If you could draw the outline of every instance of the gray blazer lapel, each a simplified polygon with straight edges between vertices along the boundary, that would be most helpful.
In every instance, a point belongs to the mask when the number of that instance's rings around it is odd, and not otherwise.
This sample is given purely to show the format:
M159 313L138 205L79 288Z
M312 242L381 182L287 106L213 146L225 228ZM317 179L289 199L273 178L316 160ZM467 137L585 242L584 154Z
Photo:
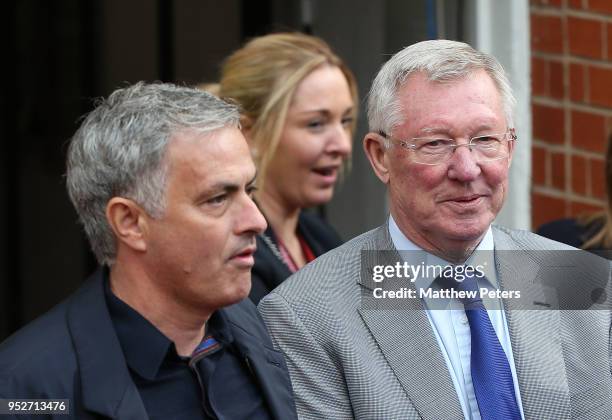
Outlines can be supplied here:
M402 299L401 307L395 310L383 309L358 309L361 317L379 345L382 352L419 414L425 419L462 419L463 415L458 398L444 359L425 311L419 299ZM395 261L400 261L400 257L394 249L386 225L375 231L371 250L393 250L392 252L381 253L377 259L375 253L368 253L362 259L362 277L360 284L362 295L367 294L371 296L372 284L368 284L367 273L374 264L384 264L384 260ZM414 289L413 283L407 283L403 286Z
M544 418L565 419L571 417L569 389L560 339L559 311L544 309L525 310L512 308L512 302L504 301L504 303L524 413L526 419L540 419ZM499 284L502 290L521 290L522 295L527 291L527 296L523 298L522 306L528 305L534 299L537 303L535 307L549 304L554 307L549 291L536 279L540 266L530 257L528 252L520 248L517 243L504 232L494 229L495 251L495 259Z
M425 311L410 310L359 310L361 316L380 347L383 354L406 392L409 398L423 419L462 419L463 415L454 386L448 372L446 364L430 325Z

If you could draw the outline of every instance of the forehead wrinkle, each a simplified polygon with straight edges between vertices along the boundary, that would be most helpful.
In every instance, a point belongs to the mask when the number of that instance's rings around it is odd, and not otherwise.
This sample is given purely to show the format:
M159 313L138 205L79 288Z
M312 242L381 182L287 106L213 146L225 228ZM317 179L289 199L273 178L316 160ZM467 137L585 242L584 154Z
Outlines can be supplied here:
M251 168L248 169L244 168L244 172L240 173L230 168L226 170L221 170L212 176L217 177L221 177L222 179L211 180L210 177L202 178L200 182L194 183L194 187L201 190L204 195L219 191L232 192L240 190L245 186L251 185L255 181L256 173L254 170L255 175L251 178Z
M177 138L169 145L168 162L171 166L171 176L180 178L178 182L187 183L186 187L193 187L199 189L211 190L216 183L218 188L222 188L221 184L240 186L243 180L250 179L255 170L245 141L244 146L244 157L239 157L241 150L235 148L227 149L232 142L227 143L216 137L223 131L200 134L198 133ZM216 160L227 153L234 153L234 157L230 161L224 160Z
M418 133L427 134L437 134L443 132L445 133L451 131L447 128L442 126L435 127L437 126L432 126L428 127L424 127L418 131L420 132Z
M490 119L488 118L484 118L479 121L468 124L467 132L463 133L457 133L457 130L449 125L444 124L437 126L436 125L424 127L418 130L419 135L435 135L439 134L460 135L471 135L476 132L492 130L497 124L494 117L489 120L491 121L485 121Z

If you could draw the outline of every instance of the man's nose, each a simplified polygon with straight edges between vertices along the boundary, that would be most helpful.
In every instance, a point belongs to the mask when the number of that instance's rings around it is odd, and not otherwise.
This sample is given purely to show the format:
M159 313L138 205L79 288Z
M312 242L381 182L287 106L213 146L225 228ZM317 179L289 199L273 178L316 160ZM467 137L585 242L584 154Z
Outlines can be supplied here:
M450 178L463 182L470 182L477 178L481 172L481 168L476 159L476 155L470 149L469 144L462 144L456 147L450 159L448 174Z
M238 233L242 233L251 232L257 234L262 233L267 227L267 223L263 215L253 200L249 195L245 195L245 198L242 210L238 217Z

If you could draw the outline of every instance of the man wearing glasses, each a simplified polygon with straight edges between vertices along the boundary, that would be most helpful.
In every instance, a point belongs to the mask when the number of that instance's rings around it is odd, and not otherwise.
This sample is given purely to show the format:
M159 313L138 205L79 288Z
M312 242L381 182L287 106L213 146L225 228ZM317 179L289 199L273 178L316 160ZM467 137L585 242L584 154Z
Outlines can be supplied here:
M503 69L495 58L456 41L437 40L418 43L398 52L380 70L370 91L368 110L370 132L364 137L364 148L375 174L388 187L390 215L388 222L317 259L263 300L258 306L275 342L287 357L299 414L303 418L424 419L462 419L609 418L612 411L612 379L610 373L610 311L605 298L610 271L609 262L529 233L491 226L508 192L508 173L517 141L512 117L514 98ZM588 305L561 308L559 294L551 295L540 279L544 262L543 254L525 250L546 250L563 255L582 285L598 285L599 310L558 311L549 309L592 309ZM582 290L569 288L579 296Z

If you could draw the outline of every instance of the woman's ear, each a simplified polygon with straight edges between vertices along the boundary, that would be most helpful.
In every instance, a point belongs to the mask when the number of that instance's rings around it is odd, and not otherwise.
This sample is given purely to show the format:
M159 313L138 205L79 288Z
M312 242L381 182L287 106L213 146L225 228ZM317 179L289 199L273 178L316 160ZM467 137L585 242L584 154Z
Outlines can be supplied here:
M385 139L378 133L369 132L365 136L363 142L364 150L376 175L384 184L388 184L389 180L389 174L388 151L385 143Z
M253 119L247 116L242 115L240 119L242 133L244 136L251 152L251 155L255 161L258 161L259 156L258 152L253 136L253 132L252 130L254 123Z
M250 146L252 146L252 129L254 122L251 118L245 115L241 115L240 119L241 129L242 132Z

